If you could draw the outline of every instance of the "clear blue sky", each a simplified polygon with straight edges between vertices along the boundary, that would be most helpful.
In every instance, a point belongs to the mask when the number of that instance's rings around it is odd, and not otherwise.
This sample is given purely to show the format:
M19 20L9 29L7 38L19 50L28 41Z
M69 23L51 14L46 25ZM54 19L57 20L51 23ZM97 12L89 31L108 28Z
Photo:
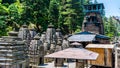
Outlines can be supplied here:
M112 16L120 16L120 0L97 0L99 4L100 3L104 3L105 9L105 14L107 17ZM95 0L93 0L93 1L94 1Z

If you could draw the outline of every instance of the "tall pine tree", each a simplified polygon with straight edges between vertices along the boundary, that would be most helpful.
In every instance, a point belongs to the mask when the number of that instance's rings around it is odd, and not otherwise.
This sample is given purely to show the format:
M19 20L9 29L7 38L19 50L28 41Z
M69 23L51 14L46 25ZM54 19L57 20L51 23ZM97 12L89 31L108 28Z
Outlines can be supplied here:
M80 2L80 0L62 0L60 4L60 8L59 13L60 11L59 16L59 20L60 26L59 24L60 28L62 26L63 31L66 31L64 32L65 34L70 33L74 33L77 28L77 26L81 26L83 19L84 14L83 14L82 10L82 6Z

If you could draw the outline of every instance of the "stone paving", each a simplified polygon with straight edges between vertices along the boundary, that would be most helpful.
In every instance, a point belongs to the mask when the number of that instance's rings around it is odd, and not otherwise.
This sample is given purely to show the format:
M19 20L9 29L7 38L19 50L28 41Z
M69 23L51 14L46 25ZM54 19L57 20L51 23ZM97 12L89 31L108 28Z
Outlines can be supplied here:
M56 67L54 66L54 62L50 62L52 63L45 63L44 65L40 65L40 66L36 68L75 68L75 62L64 63L64 66L62 67Z

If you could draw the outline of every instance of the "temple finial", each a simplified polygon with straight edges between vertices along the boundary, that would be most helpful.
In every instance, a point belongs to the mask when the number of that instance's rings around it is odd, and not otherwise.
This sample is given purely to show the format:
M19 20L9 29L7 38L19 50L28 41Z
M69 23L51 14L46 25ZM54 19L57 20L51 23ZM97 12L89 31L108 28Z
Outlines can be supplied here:
M97 0L94 0L94 3L98 3Z

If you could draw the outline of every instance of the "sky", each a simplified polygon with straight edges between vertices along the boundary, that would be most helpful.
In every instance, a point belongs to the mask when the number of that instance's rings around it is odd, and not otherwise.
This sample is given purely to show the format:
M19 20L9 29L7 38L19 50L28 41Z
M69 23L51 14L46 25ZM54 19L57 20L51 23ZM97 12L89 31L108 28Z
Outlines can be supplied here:
M99 4L100 3L103 3L105 7L105 15L106 17L115 16L120 16L120 0L97 0Z

